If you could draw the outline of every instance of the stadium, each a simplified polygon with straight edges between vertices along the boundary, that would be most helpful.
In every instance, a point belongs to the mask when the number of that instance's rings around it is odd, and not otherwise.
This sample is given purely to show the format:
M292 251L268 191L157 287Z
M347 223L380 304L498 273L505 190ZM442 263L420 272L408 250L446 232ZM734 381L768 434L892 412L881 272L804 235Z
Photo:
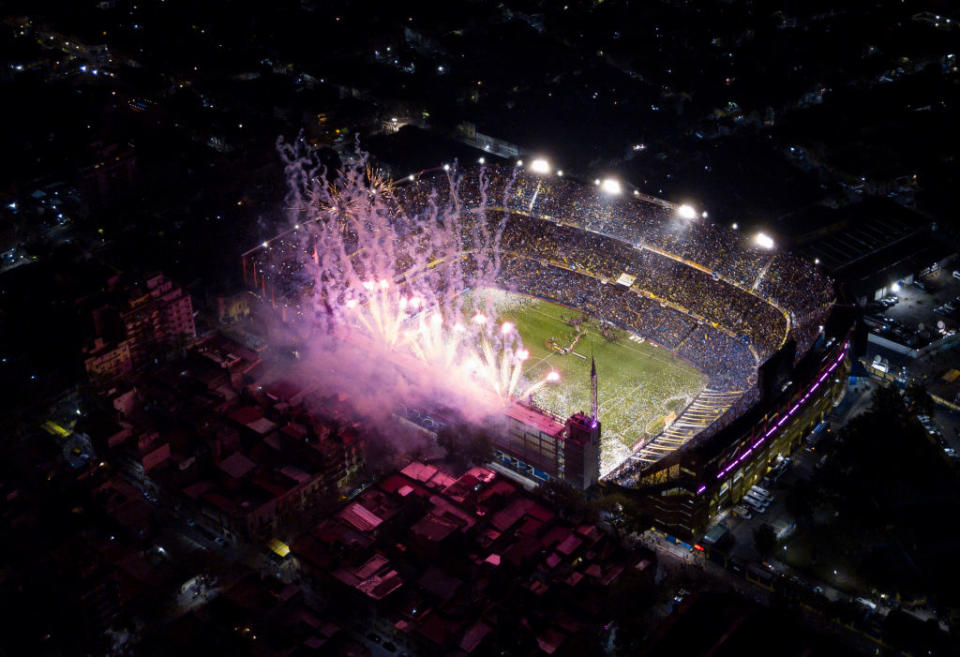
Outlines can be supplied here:
M578 478L586 488L598 479L641 496L659 525L678 536L695 536L797 444L839 398L848 368L849 331L832 318L833 284L813 264L772 248L768 237L759 239L709 222L704 213L632 191L613 179L582 182L554 173L539 159L527 167L484 167L451 172L449 166L417 173L394 185L366 172L363 190L324 196L323 211L363 218L339 223L304 242L301 233L314 218L301 212L303 223L243 255L244 279L285 316L304 313L302 271L312 269L312 292L323 299L323 312L388 339L392 349L417 335L413 351L431 363L425 351L436 342L444 344L447 372L462 371L451 354L449 333L431 342L432 327L450 323L450 298L459 298L457 329L479 324L479 333L457 344L484 346L468 359L470 375L490 382L512 405L507 414L529 429L522 438L505 436L495 452L503 464L545 481L575 461L598 471ZM334 232L339 257L324 265ZM594 456L589 449L591 421L599 444ZM389 238L384 240L383 215L390 216ZM564 442L579 446L576 452L564 453ZM579 440L571 439L578 423L583 426Z

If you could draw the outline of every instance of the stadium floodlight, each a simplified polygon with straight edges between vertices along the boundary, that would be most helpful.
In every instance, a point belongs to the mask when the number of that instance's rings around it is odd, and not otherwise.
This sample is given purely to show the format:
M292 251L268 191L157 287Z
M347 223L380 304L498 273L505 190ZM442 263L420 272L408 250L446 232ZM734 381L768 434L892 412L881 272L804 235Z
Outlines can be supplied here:
M731 226L732 229L734 230L738 230L738 225L735 221Z
M522 159L518 159L516 162L516 166L518 167L522 167L523 165L523 161Z
M612 195L619 195L622 191L622 187L619 181L613 178L605 178L601 184L601 188L604 193Z
M820 264L820 260L818 257L814 259L814 263L815 265L819 265Z
M679 217L689 220L693 219L697 217L697 212L691 205L687 204L681 204L677 209L677 213Z
M769 250L774 248L774 240L768 235L762 232L760 232L755 235L754 240L755 244L762 248Z
M557 172L557 176L559 177L563 177L564 173L563 170L558 170Z
M444 171L449 171L450 169L450 165L448 164L443 164L442 168L443 168Z
M707 211L703 211L701 214L701 217L705 219L708 218L708 213Z
M479 159L478 157L478 163L482 165L485 164L485 159L484 157L480 157Z
M414 174L410 174L408 177L409 180L411 181L415 180L415 176Z
M268 248L269 246L268 242L266 241L265 240L262 244L263 249L264 248Z
M549 162L543 158L535 158L530 164L530 170L535 173L543 175L549 174L551 170Z

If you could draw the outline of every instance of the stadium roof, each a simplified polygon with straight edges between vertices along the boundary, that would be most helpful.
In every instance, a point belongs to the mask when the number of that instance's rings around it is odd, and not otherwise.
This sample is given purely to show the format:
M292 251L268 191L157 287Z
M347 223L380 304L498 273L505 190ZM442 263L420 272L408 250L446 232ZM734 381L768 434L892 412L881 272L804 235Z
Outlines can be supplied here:
M544 412L523 405L515 402L508 406L506 413L509 417L548 435L555 436L563 431L564 426L552 417Z

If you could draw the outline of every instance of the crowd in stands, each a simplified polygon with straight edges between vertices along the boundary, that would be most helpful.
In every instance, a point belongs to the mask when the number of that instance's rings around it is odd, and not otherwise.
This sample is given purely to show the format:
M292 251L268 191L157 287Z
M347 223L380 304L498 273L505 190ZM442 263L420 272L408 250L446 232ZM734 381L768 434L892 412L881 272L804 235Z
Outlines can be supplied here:
M746 339L729 335L706 323L699 323L682 313L639 294L629 288L601 281L591 276L525 256L509 255L502 259L499 283L505 287L577 308L672 350L709 376L711 388L722 390L745 390L755 382L756 366Z

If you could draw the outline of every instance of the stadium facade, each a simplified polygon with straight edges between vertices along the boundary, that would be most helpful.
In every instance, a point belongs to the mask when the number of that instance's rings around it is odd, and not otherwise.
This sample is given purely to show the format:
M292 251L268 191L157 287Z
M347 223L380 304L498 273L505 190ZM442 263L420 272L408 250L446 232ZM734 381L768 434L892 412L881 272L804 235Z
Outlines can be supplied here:
M608 485L621 486L640 496L660 527L679 537L698 536L718 513L739 500L776 460L790 453L808 429L816 425L842 393L849 368L849 333L842 323L829 322L834 299L832 282L812 263L784 253L757 247L748 237L665 202L634 192L610 193L612 188L513 168L489 167L462 172L456 179L458 197L467 212L478 208L504 222L499 248L498 286L575 308L661 346L693 364L708 377L708 384L658 435L640 438L627 459L601 474ZM500 461L540 480L560 479L584 489L599 478L600 431L595 415L572 415L565 423L535 409L514 405L512 424L494 443ZM275 286L271 276L286 249L254 249L243 255L245 281L285 314L289 295ZM446 171L435 170L410 177L414 180L392 188L399 204L407 208L451 189Z
M598 482L600 474L601 430L599 422L584 413L575 413L562 423L542 410L529 405L514 403L505 408L504 414L507 420L505 429L496 433L493 438L494 459L500 464L511 469L528 478L538 482L559 481L582 490L588 489Z

